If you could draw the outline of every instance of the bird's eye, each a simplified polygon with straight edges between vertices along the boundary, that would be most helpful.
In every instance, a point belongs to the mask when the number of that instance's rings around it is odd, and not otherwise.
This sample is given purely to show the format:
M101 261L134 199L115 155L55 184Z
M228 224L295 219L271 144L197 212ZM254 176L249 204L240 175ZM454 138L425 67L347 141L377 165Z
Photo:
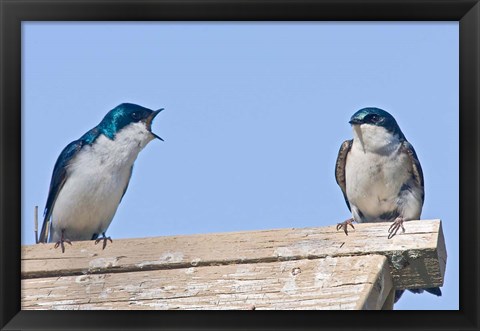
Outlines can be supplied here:
M374 114L370 116L370 121L374 123L378 122L379 120L379 116L378 116Z
M140 114L137 112L133 112L131 115L131 117L135 120L139 120L140 118Z

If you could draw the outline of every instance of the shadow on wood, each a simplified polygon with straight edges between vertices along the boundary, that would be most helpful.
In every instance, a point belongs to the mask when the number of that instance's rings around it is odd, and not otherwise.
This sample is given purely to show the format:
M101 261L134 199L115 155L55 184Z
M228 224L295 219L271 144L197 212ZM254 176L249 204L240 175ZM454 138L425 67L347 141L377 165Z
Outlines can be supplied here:
M63 254L50 243L22 247L22 310L37 309L392 309L392 294L394 289L442 287L447 257L440 220L409 221L405 224L406 232L387 240L389 223L356 224L355 229L347 236L333 226L313 228L285 229L115 240L104 249L90 241L74 242Z

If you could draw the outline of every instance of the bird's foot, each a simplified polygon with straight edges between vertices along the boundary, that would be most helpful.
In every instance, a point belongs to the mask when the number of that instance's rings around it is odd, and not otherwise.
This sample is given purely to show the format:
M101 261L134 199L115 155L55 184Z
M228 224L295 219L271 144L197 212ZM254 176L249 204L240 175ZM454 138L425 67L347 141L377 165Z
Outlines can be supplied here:
M349 219L343 222L339 223L338 223L336 227L337 231L341 229L343 229L346 235L348 236L348 225L349 225L354 229L355 229L352 223L354 222L354 219L352 218Z
M389 232L388 239L390 239L394 237L397 233L400 228L401 228L403 233L405 232L405 229L403 225L404 219L401 217L399 217L395 219L395 220L391 225L388 231Z
M101 241L103 240L103 245L102 249L104 250L107 245L107 241L111 241L109 242L113 243L112 239L110 237L106 237L104 234L102 238L99 238L95 240L95 245L96 245Z
M61 239L56 242L54 246L55 249L59 247L60 246L62 250L62 253L66 252L65 251L65 246L64 244L65 242L69 244L69 245L73 245L72 244L70 240L63 237L63 233Z

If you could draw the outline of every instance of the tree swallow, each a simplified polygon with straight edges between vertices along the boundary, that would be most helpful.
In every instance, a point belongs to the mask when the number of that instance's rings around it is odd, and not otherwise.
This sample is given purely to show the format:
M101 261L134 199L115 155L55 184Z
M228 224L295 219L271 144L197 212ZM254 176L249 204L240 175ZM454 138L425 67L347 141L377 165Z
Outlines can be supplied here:
M95 127L87 132L83 136L67 145L60 154L54 166L49 192L44 213L44 221L40 235L39 242L56 242L55 249L60 245L64 253L64 242L71 244L71 241L94 240L96 244L103 239L103 250L107 244L107 240L112 241L105 234L126 191L131 177L134 162L142 149L155 138L162 139L151 131L151 125L154 118L162 109L153 111L138 105L127 103L123 103L108 112L101 122Z
M351 218L337 225L337 229L343 229L348 236L347 228L349 225L353 228L352 222L393 222L389 229L388 240L396 234L401 227L404 233L403 221L420 219L424 198L424 182L422 168L413 147L406 139L393 116L382 109L370 107L361 109L354 114L349 121L353 129L353 139L344 141L337 156L335 173L337 183L341 188L347 205L352 214ZM438 296L442 293L439 288L430 288L425 290ZM396 290L395 302L399 299L404 290ZM413 289L413 293L422 293L423 289Z

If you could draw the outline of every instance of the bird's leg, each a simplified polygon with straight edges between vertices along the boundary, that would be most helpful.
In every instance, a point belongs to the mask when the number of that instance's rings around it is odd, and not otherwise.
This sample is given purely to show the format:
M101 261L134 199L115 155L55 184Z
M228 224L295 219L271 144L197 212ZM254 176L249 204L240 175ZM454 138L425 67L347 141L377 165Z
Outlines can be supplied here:
M65 249L64 242L69 243L67 244L72 245L71 241L68 239L64 237L64 235L65 229L63 229L61 233L61 239L55 243L54 247L55 249L61 246L62 252L63 254L65 251Z
M388 231L389 232L388 239L390 239L394 237L397 233L400 228L402 229L402 232L405 232L405 229L403 225L404 219L401 217L397 217L394 221L390 227Z
M346 235L348 236L348 225L349 225L354 229L355 229L352 223L355 221L353 220L355 219L351 218L343 222L339 223L338 223L336 227L337 231L341 229L343 229Z
M102 238L97 238L95 241L95 245L97 245L102 239L103 241L103 248L101 249L105 249L106 245L107 245L107 241L111 241L109 242L113 243L112 239L110 237L106 237L105 232L102 233Z

